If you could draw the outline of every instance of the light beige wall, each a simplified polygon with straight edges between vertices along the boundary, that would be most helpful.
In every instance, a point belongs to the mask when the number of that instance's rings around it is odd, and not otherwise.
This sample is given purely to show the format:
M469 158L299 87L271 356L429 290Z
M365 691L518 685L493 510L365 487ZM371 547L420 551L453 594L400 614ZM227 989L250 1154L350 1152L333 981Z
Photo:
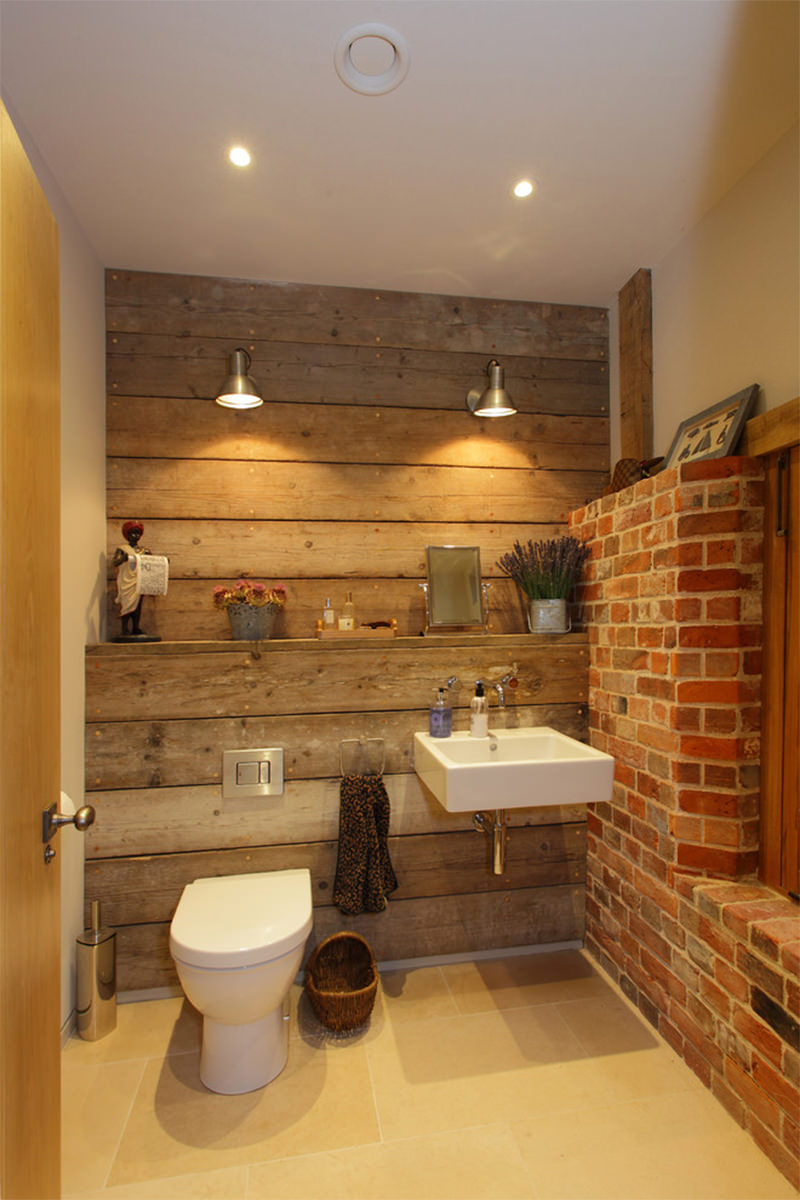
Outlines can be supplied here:
M798 129L796 125L653 269L654 404L654 453L666 453L680 421L754 382L762 386L758 411L774 408L800 394L800 202L798 184Z

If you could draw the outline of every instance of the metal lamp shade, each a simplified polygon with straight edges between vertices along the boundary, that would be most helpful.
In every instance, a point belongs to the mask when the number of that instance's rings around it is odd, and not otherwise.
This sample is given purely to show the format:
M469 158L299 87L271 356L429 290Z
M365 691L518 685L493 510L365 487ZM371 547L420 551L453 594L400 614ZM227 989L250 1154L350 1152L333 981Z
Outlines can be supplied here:
M492 358L487 367L489 386L482 390L479 388L471 389L467 396L467 405L474 415L481 417L498 417L514 415L517 411L511 399L504 386L504 371L497 361Z
M239 348L229 356L228 365L229 373L220 388L215 402L222 406L237 409L246 409L260 406L263 402L258 386L248 372L251 361L249 354L243 349Z

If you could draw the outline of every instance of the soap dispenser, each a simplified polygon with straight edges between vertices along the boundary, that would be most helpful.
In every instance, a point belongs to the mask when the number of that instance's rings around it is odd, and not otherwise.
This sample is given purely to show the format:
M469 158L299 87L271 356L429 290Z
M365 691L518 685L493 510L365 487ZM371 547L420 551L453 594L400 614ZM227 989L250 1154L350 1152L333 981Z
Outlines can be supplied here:
M473 737L488 737L488 711L483 682L478 680L475 686L475 693L470 703L470 719L469 734Z
M431 737L445 738L451 736L452 728L452 708L446 703L445 688L439 688L437 699L429 711L429 732Z

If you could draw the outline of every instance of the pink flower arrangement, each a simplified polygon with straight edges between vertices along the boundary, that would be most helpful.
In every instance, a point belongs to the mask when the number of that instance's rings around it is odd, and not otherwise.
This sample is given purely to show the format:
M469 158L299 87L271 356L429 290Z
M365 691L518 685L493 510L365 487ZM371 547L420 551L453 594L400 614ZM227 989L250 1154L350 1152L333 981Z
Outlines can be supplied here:
M217 585L212 590L213 605L217 608L226 608L231 605L245 604L257 607L269 606L280 610L286 603L286 587L282 582L269 587L263 583L240 578L233 586Z

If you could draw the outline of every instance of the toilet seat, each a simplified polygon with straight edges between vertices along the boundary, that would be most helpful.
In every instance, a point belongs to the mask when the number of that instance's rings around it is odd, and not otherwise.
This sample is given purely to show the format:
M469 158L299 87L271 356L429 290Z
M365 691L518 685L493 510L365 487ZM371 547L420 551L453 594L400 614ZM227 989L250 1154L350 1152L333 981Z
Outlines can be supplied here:
M196 879L184 889L170 926L170 949L174 959L191 966L212 969L227 970L258 965L280 957L304 942L312 928L312 908L310 872L306 869Z

